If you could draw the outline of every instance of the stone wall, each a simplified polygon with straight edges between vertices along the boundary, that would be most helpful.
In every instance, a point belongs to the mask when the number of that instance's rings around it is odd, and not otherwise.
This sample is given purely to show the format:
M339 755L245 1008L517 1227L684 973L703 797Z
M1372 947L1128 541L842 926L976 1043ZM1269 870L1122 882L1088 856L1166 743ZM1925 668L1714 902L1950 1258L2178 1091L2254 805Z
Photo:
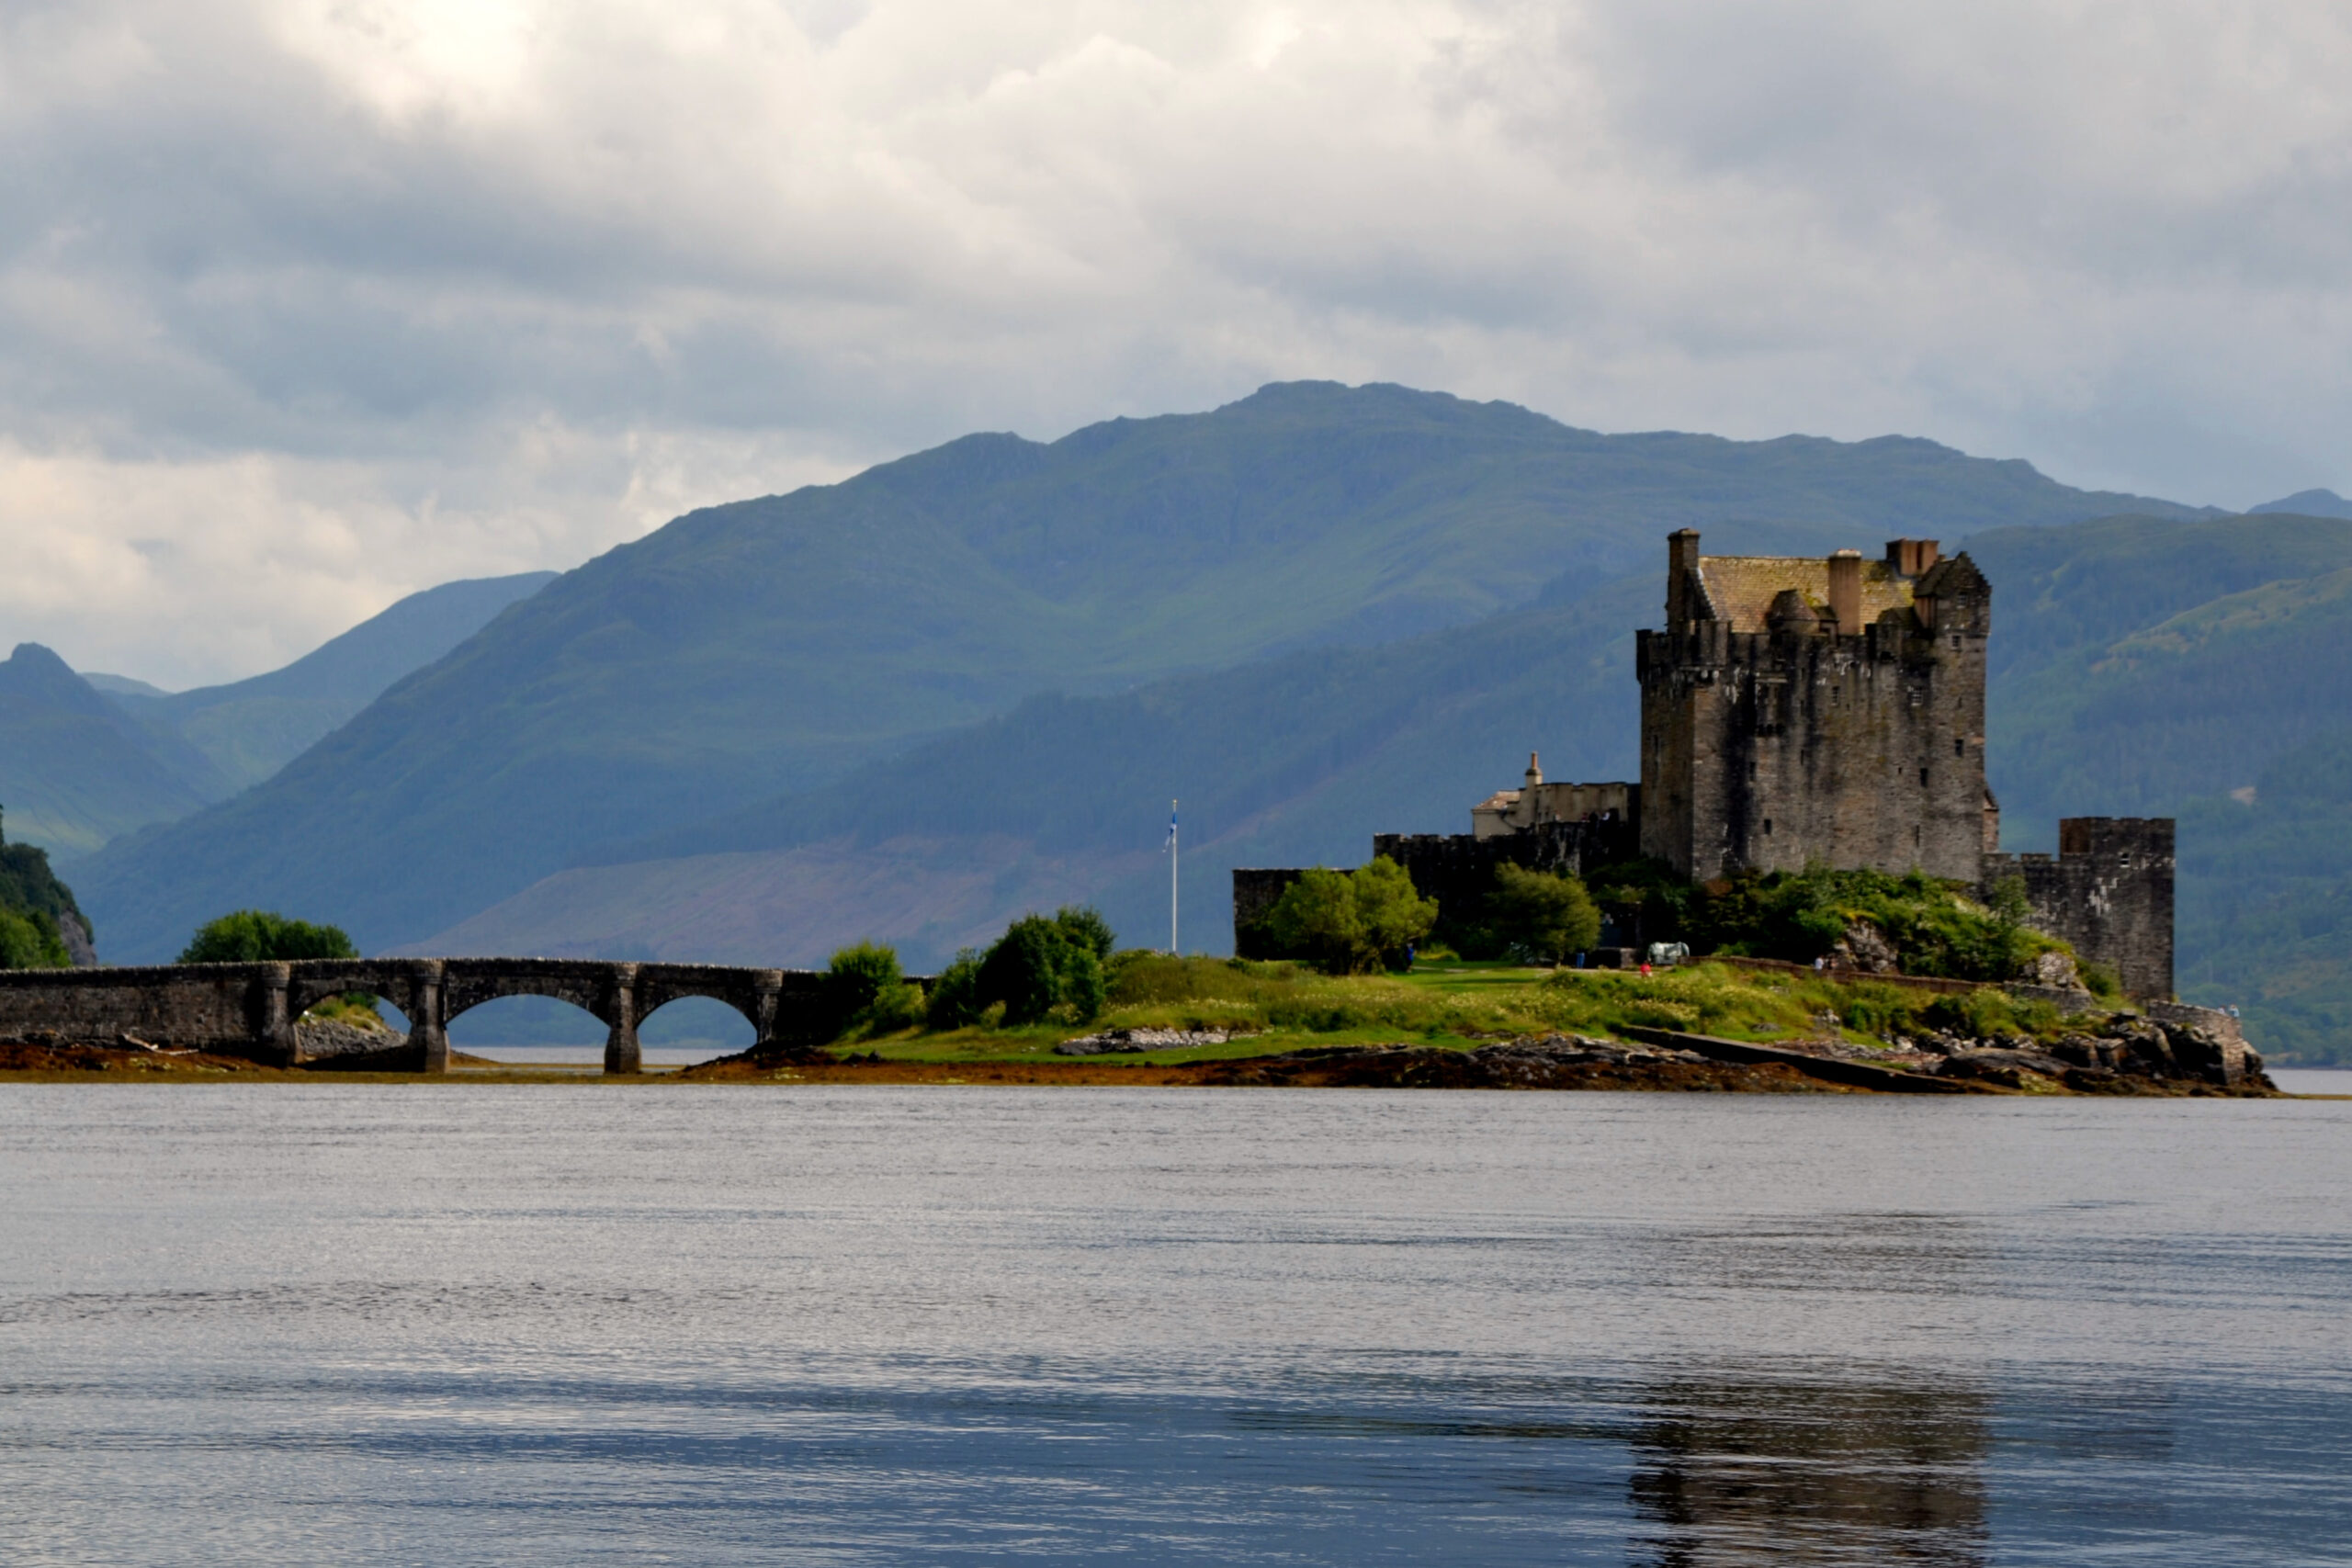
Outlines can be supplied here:
M1373 855L1388 857L1408 872L1418 893L1439 902L1441 928L1450 913L1462 917L1476 909L1492 883L1496 865L1507 861L1542 871L1580 877L1589 868L1634 855L1638 850L1638 823L1619 818L1606 821L1553 821L1503 836L1380 834L1373 839ZM1272 958L1258 927L1284 890L1303 874L1302 868L1236 868L1232 874L1235 953L1244 958Z
M1548 873L1580 877L1590 868L1638 853L1638 823L1623 819L1545 822L1516 833L1482 839L1470 835L1375 835L1373 853L1393 859L1408 873L1419 893L1439 901L1441 927L1450 919L1472 919L1493 885L1495 867L1506 862Z
M1261 923L1283 892L1303 874L1304 868L1237 868L1232 871L1233 937L1236 956L1247 959L1265 959L1277 956L1266 943Z
M2075 818L2061 820L2059 854L1990 854L1983 856L1977 880L1980 897L1990 899L1997 884L2012 875L2023 878L2034 928L2070 943L2080 959L2114 970L2126 994L2143 1000L2168 1001L2174 993L2175 821L2168 818Z
M246 1055L265 1038L276 1043L269 1006L272 989L283 1004L285 964L199 964L142 968L105 967L0 971L0 1039L19 1040L45 1032L69 1039L110 1043L128 1033L154 1045Z

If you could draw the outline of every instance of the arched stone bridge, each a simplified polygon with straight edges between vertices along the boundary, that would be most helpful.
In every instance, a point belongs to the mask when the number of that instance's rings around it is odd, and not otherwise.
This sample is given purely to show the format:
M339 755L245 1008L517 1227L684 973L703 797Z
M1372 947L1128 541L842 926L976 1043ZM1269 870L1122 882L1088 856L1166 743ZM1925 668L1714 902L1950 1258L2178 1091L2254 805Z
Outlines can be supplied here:
M240 1055L269 1065L293 1066L304 1061L295 1023L306 1010L332 996L369 993L397 1007L412 1025L403 1044L368 1061L382 1069L440 1073L448 1067L447 1023L482 1002L516 996L548 997L573 1004L607 1025L605 1071L628 1075L642 1070L637 1028L654 1010L684 997L707 997L732 1008L751 1021L759 1045L813 1043L823 1033L820 972L684 964L500 958L416 958L0 971L0 1040L48 1035L108 1043L126 1034L148 1044Z

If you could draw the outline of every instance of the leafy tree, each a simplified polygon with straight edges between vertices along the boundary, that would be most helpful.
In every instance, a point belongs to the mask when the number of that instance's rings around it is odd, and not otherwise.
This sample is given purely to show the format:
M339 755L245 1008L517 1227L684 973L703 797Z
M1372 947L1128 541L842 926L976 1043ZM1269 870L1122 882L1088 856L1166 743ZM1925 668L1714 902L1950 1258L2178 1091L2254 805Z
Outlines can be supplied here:
M1597 943L1601 925L1600 913L1580 880L1504 862L1497 866L1494 887L1486 897L1487 924L1506 944L1533 956L1561 961Z
M268 911L246 909L219 917L199 928L177 961L181 963L251 962L356 958L360 954L345 932L334 925L317 925Z
M1277 953L1313 962L1335 974L1353 973L1363 943L1362 927L1356 910L1351 877L1347 873L1320 866L1307 869L1285 889L1265 916L1265 927Z
M1435 901L1419 897L1407 872L1387 857L1378 857L1351 874L1321 867L1308 869L1283 893L1266 917L1266 927L1281 952L1312 962L1334 976L1367 972L1400 959L1406 946L1428 935L1439 913Z
M34 917L45 917L48 929L61 939L64 920L76 920L86 933L91 922L78 908L72 889L55 876L45 851L32 844L0 844L0 909L34 921L38 928L42 922Z
M946 1031L968 1026L978 1021L985 1006L978 998L978 978L982 959L977 949L962 949L933 981L926 1000L923 1025L932 1031Z
M1100 914L1090 908L1065 908L1052 917L1030 915L1017 921L966 973L958 972L969 955L963 953L942 977L932 1016L933 1027L954 1027L975 1020L991 1007L1001 1004L1004 1022L1019 1026L1057 1016L1082 1022L1098 1016L1106 998L1105 960L1116 938Z
M1066 940L1092 952L1099 963L1107 964L1115 949L1116 935L1102 914L1091 906L1065 906L1057 910L1055 919Z
M2032 913L2029 891L2022 874L2012 874L1997 880L1991 888L1988 907L1996 919L2006 927L2014 928L2024 925L2030 919Z
M1057 924L1049 918L1033 915L1015 921L989 950L981 963L977 991L981 1007L1002 1002L1005 1021L1014 1025L1040 1021L1061 1000L1061 968L1070 946Z
M824 1006L834 1037L854 1031L877 1034L906 1027L922 1016L923 1001L916 988L907 982L893 947L865 941L831 954L823 987Z
M68 966L71 960L56 924L45 911L0 908L0 969L60 968Z
M1016 1025L1037 1022L1061 1010L1076 1021L1085 1021L1099 1014L1104 993L1102 962L1085 931L1075 941L1058 918L1032 915L1014 922L981 961L976 987L977 1000L982 1009L1001 1002L1005 1022Z
M1437 919L1437 902L1419 896L1408 872L1392 860L1382 855L1360 867L1351 879L1357 916L1365 941L1370 944L1374 962L1401 960L1405 948L1428 936Z

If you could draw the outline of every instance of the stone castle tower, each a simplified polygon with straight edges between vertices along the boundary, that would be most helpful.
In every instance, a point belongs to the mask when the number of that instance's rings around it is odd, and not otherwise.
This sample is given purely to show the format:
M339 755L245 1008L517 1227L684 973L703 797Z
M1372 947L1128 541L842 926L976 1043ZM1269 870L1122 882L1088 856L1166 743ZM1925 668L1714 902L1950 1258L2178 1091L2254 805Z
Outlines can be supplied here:
M1901 874L1917 869L1962 886L1988 902L2010 878L2023 885L2031 926L2069 942L2080 957L2112 968L2129 995L2157 1001L2172 997L2175 822L2162 818L2063 818L2058 855L2000 852L1997 807L1986 784L1984 744L1991 586L1965 552L1945 560L1936 540L1894 539L1877 561L1848 549L1822 558L1702 557L1695 530L1669 535L1665 628L1637 631L1636 668L1642 689L1639 783L1547 783L1532 754L1521 788L1499 790L1472 807L1470 834L1374 834L1373 852L1394 859L1442 909L1476 909L1501 862L1577 876L1637 855L1656 857L1699 883L1744 872L1801 871L1812 863ZM1300 870L1238 868L1233 873L1237 953L1254 957L1255 925Z
M1986 644L1991 624L1990 586L1965 553L1945 560L1935 540L1894 539L1879 561L1845 549L1823 558L1702 556L1697 531L1670 535L1665 629L1638 631L1636 666L1642 687L1640 849L1701 882L1744 870L1799 870L1811 862L1977 882L1984 855L1998 847L1997 811L1984 782Z

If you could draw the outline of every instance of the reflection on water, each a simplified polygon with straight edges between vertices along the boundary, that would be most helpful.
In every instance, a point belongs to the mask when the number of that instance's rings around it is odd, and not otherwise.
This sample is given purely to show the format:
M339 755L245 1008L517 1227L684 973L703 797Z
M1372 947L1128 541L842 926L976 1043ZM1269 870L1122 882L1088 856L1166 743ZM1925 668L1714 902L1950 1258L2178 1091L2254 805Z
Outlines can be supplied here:
M1628 1487L1633 1511L1642 1523L1630 1561L1643 1568L1724 1568L1736 1564L1919 1564L1940 1568L1973 1568L1989 1561L1984 1465L1990 1448L1988 1393L1969 1381L1922 1378L1897 1384L1806 1384L1692 1380L1662 1384L1647 1396L1652 1414L1632 1440L1636 1467Z
M2352 1102L1851 1101L1809 1097L567 1087L476 1085L0 1086L0 1539L8 1561L138 1562L948 1562L1580 1563L1600 1568L1804 1564L2351 1568L2341 1481L2352 1461L2346 1303L2352 1298Z

